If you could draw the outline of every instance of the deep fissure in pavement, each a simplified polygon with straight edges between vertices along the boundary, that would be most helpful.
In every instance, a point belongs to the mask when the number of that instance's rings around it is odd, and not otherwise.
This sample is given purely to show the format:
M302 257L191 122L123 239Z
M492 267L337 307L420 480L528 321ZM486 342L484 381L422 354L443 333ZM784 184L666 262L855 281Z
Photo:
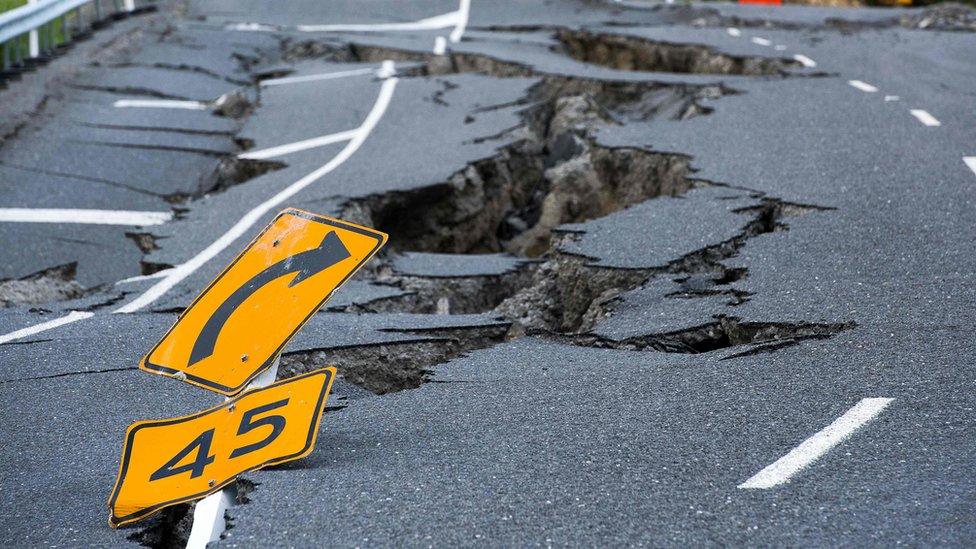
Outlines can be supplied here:
M461 356L472 350L490 347L504 340L509 330L509 323L501 323L485 326L407 330L390 330L417 337L411 340L317 349L283 354L279 367L279 379L288 378L320 368L326 364L335 365L344 379L377 394L383 394L400 390L419 387L429 374L429 368Z
M706 46L690 44L677 44L654 41L634 36L588 32L583 30L561 29L555 35L563 47L562 51L574 59L619 70L632 71L648 71L701 74L730 74L754 76L784 74L786 68L801 66L798 62L790 59L772 58L753 56L736 56L719 53Z

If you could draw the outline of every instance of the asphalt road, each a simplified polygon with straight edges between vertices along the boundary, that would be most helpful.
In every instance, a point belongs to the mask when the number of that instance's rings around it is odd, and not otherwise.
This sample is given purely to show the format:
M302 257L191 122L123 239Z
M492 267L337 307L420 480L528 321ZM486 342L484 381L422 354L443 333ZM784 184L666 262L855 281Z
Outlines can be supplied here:
M336 295L286 348L279 379L331 363L340 370L312 455L291 464L248 473L247 503L232 506L220 546L689 545L972 546L976 541L976 378L976 252L976 33L931 24L930 12L635 2L264 2L193 0L112 24L61 58L0 90L0 97L43 97L0 147L0 336L0 539L4 546L126 546L160 533L155 545L185 544L185 533L172 526L188 509L118 530L108 528L106 506L127 424L192 413L222 401L196 387L136 370L137 363L198 293L279 210L291 206L368 224L391 233L387 250ZM24 117L23 99L0 112Z

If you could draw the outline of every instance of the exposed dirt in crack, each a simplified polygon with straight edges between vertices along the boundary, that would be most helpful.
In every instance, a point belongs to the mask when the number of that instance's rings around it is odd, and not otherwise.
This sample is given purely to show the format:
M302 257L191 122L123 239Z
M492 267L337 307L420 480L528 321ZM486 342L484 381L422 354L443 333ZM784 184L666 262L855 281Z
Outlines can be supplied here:
M136 542L142 546L157 549L185 549L193 524L194 504L184 503L165 508L145 521L139 530L128 536L128 540ZM225 488L233 491L233 498L235 505L249 504L248 494L252 492L258 484L245 478L239 478ZM233 527L233 520L225 513L224 519L226 525L225 532ZM225 538L223 533L221 539Z
M5 307L26 304L35 304L72 299L82 297L85 292L84 287L75 280L77 263L72 263L51 267L18 279L12 279L0 281L0 306Z
M746 356L767 350L793 345L808 339L825 339L855 326L854 322L840 323L778 323L744 322L733 316L720 316L712 323L667 333L645 335L618 340L607 339L593 334L558 334L551 337L573 345L634 351L651 350L662 352L698 354L737 346L761 345L752 349L725 357L726 359Z
M460 357L473 350L490 347L504 340L509 330L508 323L499 325L396 331L424 338L414 340L330 348L282 354L279 370L279 379L288 378L329 365L336 366L338 372L345 380L378 394L419 387L429 374L429 367Z
M800 67L799 63L790 59L753 56L747 57L720 53L707 46L691 44L677 44L653 41L633 36L589 32L582 30L561 29L555 34L565 53L576 60L624 71L649 71L679 73L745 75L749 76L772 75L784 75L788 67Z

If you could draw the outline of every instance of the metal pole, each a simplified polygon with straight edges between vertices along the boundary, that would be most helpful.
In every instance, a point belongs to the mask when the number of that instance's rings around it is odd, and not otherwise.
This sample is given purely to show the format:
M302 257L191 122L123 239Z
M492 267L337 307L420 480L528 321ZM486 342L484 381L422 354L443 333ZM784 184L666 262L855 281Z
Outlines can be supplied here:
M29 31L28 44L29 42L29 54L31 58L35 58L39 56L40 49L39 46L39 36L38 31L36 28ZM36 4L37 0L28 0L28 5Z

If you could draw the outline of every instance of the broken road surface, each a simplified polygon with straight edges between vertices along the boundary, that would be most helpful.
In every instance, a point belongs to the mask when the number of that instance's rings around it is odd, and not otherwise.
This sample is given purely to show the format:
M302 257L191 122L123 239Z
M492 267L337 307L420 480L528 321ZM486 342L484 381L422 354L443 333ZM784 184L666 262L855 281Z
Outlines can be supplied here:
M131 422L190 414L222 402L215 394L136 370L140 359L211 279L285 206L372 226L390 235L386 248L324 306L283 350L279 380L333 365L339 370L312 455L299 461L243 475L218 546L429 545L973 545L976 541L976 422L973 378L976 314L976 126L973 109L976 40L970 12L932 9L883 10L625 2L378 1L369 4L192 0L115 22L39 71L57 71L28 120L5 134L0 148L0 345L0 406L4 443L0 449L0 538L5 546L183 546L190 532L193 507L181 504L129 528L109 529L105 509L125 428ZM0 90L0 99L40 84L28 75Z

